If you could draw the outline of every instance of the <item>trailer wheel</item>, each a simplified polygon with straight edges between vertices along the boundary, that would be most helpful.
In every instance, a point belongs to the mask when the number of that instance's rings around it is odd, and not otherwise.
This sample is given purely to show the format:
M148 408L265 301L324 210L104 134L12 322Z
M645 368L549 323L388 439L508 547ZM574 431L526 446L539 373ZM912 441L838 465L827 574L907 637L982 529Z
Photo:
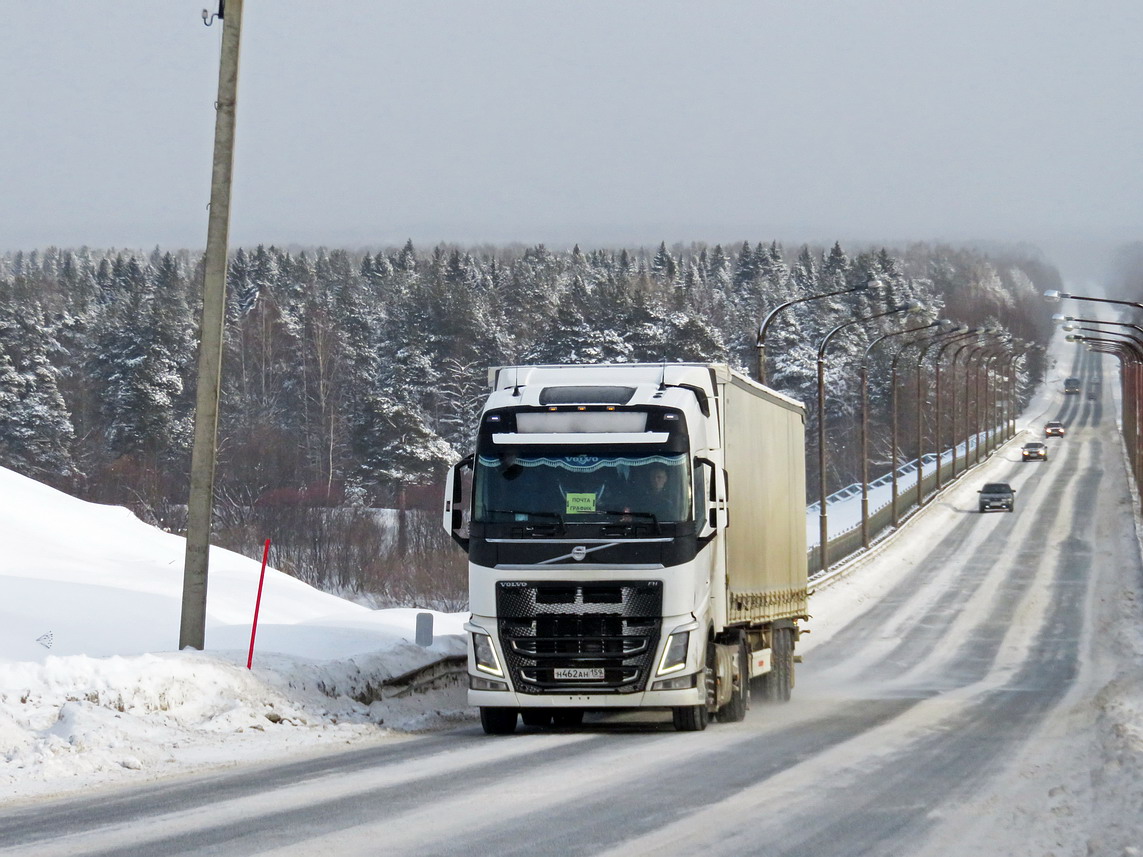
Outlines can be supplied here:
M744 720L748 706L749 688L749 662L747 658L745 640L740 640L738 644L737 662L738 666L737 676L733 681L733 685L731 697L726 704L719 712L718 717L721 722L739 722Z
M770 672L764 676L765 695L767 700L773 702L785 702L790 699L793 682L793 636L791 628L777 628L772 631L771 645L772 649L772 663Z
M542 728L550 725L554 716L550 710L542 709L523 709L520 713L521 719L525 726Z
M516 709L510 708L481 706L480 711L481 726L486 734L513 734L517 727L518 713Z
M556 727L576 727L582 724L584 717L584 710L579 708L569 708L567 709L556 709L553 713L552 717L553 723Z

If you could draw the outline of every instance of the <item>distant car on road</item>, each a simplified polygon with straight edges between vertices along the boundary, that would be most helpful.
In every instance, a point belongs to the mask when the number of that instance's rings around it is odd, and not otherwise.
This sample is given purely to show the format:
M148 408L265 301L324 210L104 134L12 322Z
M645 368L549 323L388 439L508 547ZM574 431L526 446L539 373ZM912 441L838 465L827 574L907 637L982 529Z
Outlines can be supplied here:
M1065 436L1066 430L1064 424L1060 421L1050 421L1045 424L1044 431L1045 437L1061 437Z
M1079 394L1081 387L1081 382L1079 377L1067 377L1064 382L1064 392L1067 394Z
M994 509L1005 510L1012 513L1014 506L1014 498L1015 490L1007 483L986 483L978 492L980 496L979 501L979 509L981 513Z
M1046 461L1048 457L1048 450L1046 444L1037 441L1024 444L1021 450L1023 461L1028 461L1035 460Z

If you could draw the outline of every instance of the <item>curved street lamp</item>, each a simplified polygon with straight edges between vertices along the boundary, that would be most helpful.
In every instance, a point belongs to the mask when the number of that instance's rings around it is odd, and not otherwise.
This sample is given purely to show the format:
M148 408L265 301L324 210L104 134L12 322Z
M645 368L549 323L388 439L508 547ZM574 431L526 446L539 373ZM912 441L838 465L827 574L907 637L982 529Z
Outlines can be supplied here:
M868 291L871 285L876 282L876 278L871 277L860 284L851 288L818 295L811 295L791 300L781 304L769 312L760 326L755 344L758 351L758 362L757 366L758 382L762 384L766 384L765 347L765 341L767 333L776 316L782 311L789 307L810 301L860 292Z
M1079 318L1060 314L1055 314L1051 317L1053 322L1060 325L1062 329L1069 332L1074 329L1076 324L1089 324L1119 326L1129 328L1143 335L1143 327L1129 322L1109 321L1094 319Z
M980 337L987 332L979 328L974 331L975 335L972 340L964 343L956 348L950 361L950 368L954 373L952 388L951 417L953 441L952 447L951 478L955 479L957 475L957 449L959 445L957 428L958 404L958 387L956 383L955 371L960 354L967 351L980 346ZM968 441L967 404L965 410L965 420L963 424L964 451L964 465L962 473L968 470ZM966 403L967 401L967 387L968 357L964 363L966 375Z
M874 339L866 348L862 358L859 373L862 394L861 401L861 453L862 475L862 544L865 549L870 548L869 527L869 484L868 425L868 359L873 348L882 341L889 338L925 330L952 323L943 319L924 325L884 334Z
M974 328L970 329L961 327L959 333L942 343L935 357L935 373L936 419L935 431L938 451L936 465L936 490L940 490L942 486L942 461L943 457L942 442L942 400L941 377L941 363L945 350L966 338L979 336L985 330L981 328ZM955 419L956 389L954 384L953 391L952 460L953 470L953 477L955 477L956 442ZM953 358L950 362L950 370L954 370L956 357L965 346L963 345L954 354Z
M992 382L993 369L991 363L1005 353L1006 344L1002 342L985 345L980 352L980 363L976 369L976 421L975 425L976 433L975 463L980 464L982 447L985 456L990 455L993 449L991 442L995 437L995 431L990 394L994 397L995 386Z
M915 391L917 456L917 504L920 508L925 502L922 488L923 480L923 422L922 367L931 348L942 344L942 340L955 340L965 335L966 327L962 325L952 330L940 331L913 344L924 343L919 351L916 367L916 387ZM937 455L936 467L938 474L941 454L940 443L940 404L939 351L934 371L935 377L935 409L936 413L935 428ZM939 488L939 475L937 484Z
M1050 290L1043 293L1043 297L1049 302L1056 302L1066 299L1097 302L1125 306L1129 306L1138 309L1143 309L1143 303L1087 296L1083 296L1062 292L1055 290Z
M898 364L900 359L909 348L932 337L919 337L911 341L903 344L893 357L891 364L890 397L891 421L891 517L893 526L898 526L900 521L898 500L899 496L898 452L899 444L897 395L898 381Z
M817 358L818 426L819 500L819 554L821 571L828 569L828 530L826 452L825 431L825 351L832 337L846 328L890 315L906 312L917 312L921 307L917 302L898 305L891 309L882 312L856 318L837 325L824 336L819 345Z
M1009 354L1006 344L996 347L990 354L986 355L983 362L985 387L984 394L985 420L984 431L986 455L990 455L998 448L999 412L999 392L1002 378L1006 378L999 368L1003 357Z
M965 441L965 471L968 469L970 457L974 457L974 464L979 464L981 447L980 430L982 419L982 369L984 361L974 366L973 362L978 355L983 357L996 348L994 343L979 343L971 347L965 357L965 390L964 413ZM973 417L970 421L970 402L974 404Z
M1131 342L1095 337L1082 337L1068 337L1069 341L1082 342L1090 351L1113 355L1119 360L1122 398L1122 432L1128 461L1137 490L1143 477L1143 444L1141 444L1140 429L1143 423L1143 344L1131 337Z
M1036 344L1019 340L1013 340L1011 344L1012 349L1009 353L1005 366L1006 377L1008 382L1007 392L1003 414L1003 440L1007 441L1014 436L1015 414L1014 410L1016 401L1018 376L1017 366L1029 350L1040 348Z

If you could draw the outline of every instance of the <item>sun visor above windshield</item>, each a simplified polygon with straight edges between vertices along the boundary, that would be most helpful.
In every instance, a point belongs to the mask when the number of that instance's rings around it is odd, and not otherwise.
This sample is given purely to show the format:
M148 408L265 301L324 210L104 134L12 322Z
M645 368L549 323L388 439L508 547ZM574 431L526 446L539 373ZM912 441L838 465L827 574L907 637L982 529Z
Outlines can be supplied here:
M544 405L583 404L608 404L623 405L629 403L636 393L636 387L620 386L550 386L542 389L539 395L539 404Z
M643 411L609 411L566 411L520 412L516 414L516 430L521 433L554 433L609 432L630 433L647 431L647 413Z
M574 432L574 440L575 444L666 444L671 438L670 433L664 432ZM497 445L546 444L567 444L569 440L568 433L521 433L503 432L490 435L492 442Z

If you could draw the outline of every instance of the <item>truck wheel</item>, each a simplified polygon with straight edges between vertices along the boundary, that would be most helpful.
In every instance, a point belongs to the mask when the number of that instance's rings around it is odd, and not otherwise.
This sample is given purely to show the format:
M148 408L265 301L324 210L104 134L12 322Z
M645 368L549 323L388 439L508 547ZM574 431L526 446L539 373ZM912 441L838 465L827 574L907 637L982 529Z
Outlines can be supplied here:
M699 677L702 686L705 690L705 696L706 702L693 706L682 706L672 709L674 727L678 731L703 731L708 724L710 715L707 703L713 703L715 696L715 671L713 642L709 642L706 648L705 661L706 665L704 670Z
M744 641L740 641L738 646L737 663L737 676L734 680L731 698L719 712L718 717L721 722L739 722L744 720L748 706L749 684L749 665Z
M772 663L770 672L766 674L764 683L766 699L772 702L785 702L789 700L793 683L793 650L792 629L786 628L773 629L771 642L772 652L771 657Z
M708 715L705 703L700 705L675 707L672 711L674 728L678 731L702 731L706 728L708 721Z
M489 707L481 706L480 711L481 726L486 734L513 734L517 728L518 713L516 709L500 707Z
M525 726L542 728L550 725L554 716L550 710L540 709L523 709L520 713L521 719Z
M553 723L556 727L575 727L582 724L584 717L584 710L577 708L570 708L568 709L556 709L553 713L552 717Z

